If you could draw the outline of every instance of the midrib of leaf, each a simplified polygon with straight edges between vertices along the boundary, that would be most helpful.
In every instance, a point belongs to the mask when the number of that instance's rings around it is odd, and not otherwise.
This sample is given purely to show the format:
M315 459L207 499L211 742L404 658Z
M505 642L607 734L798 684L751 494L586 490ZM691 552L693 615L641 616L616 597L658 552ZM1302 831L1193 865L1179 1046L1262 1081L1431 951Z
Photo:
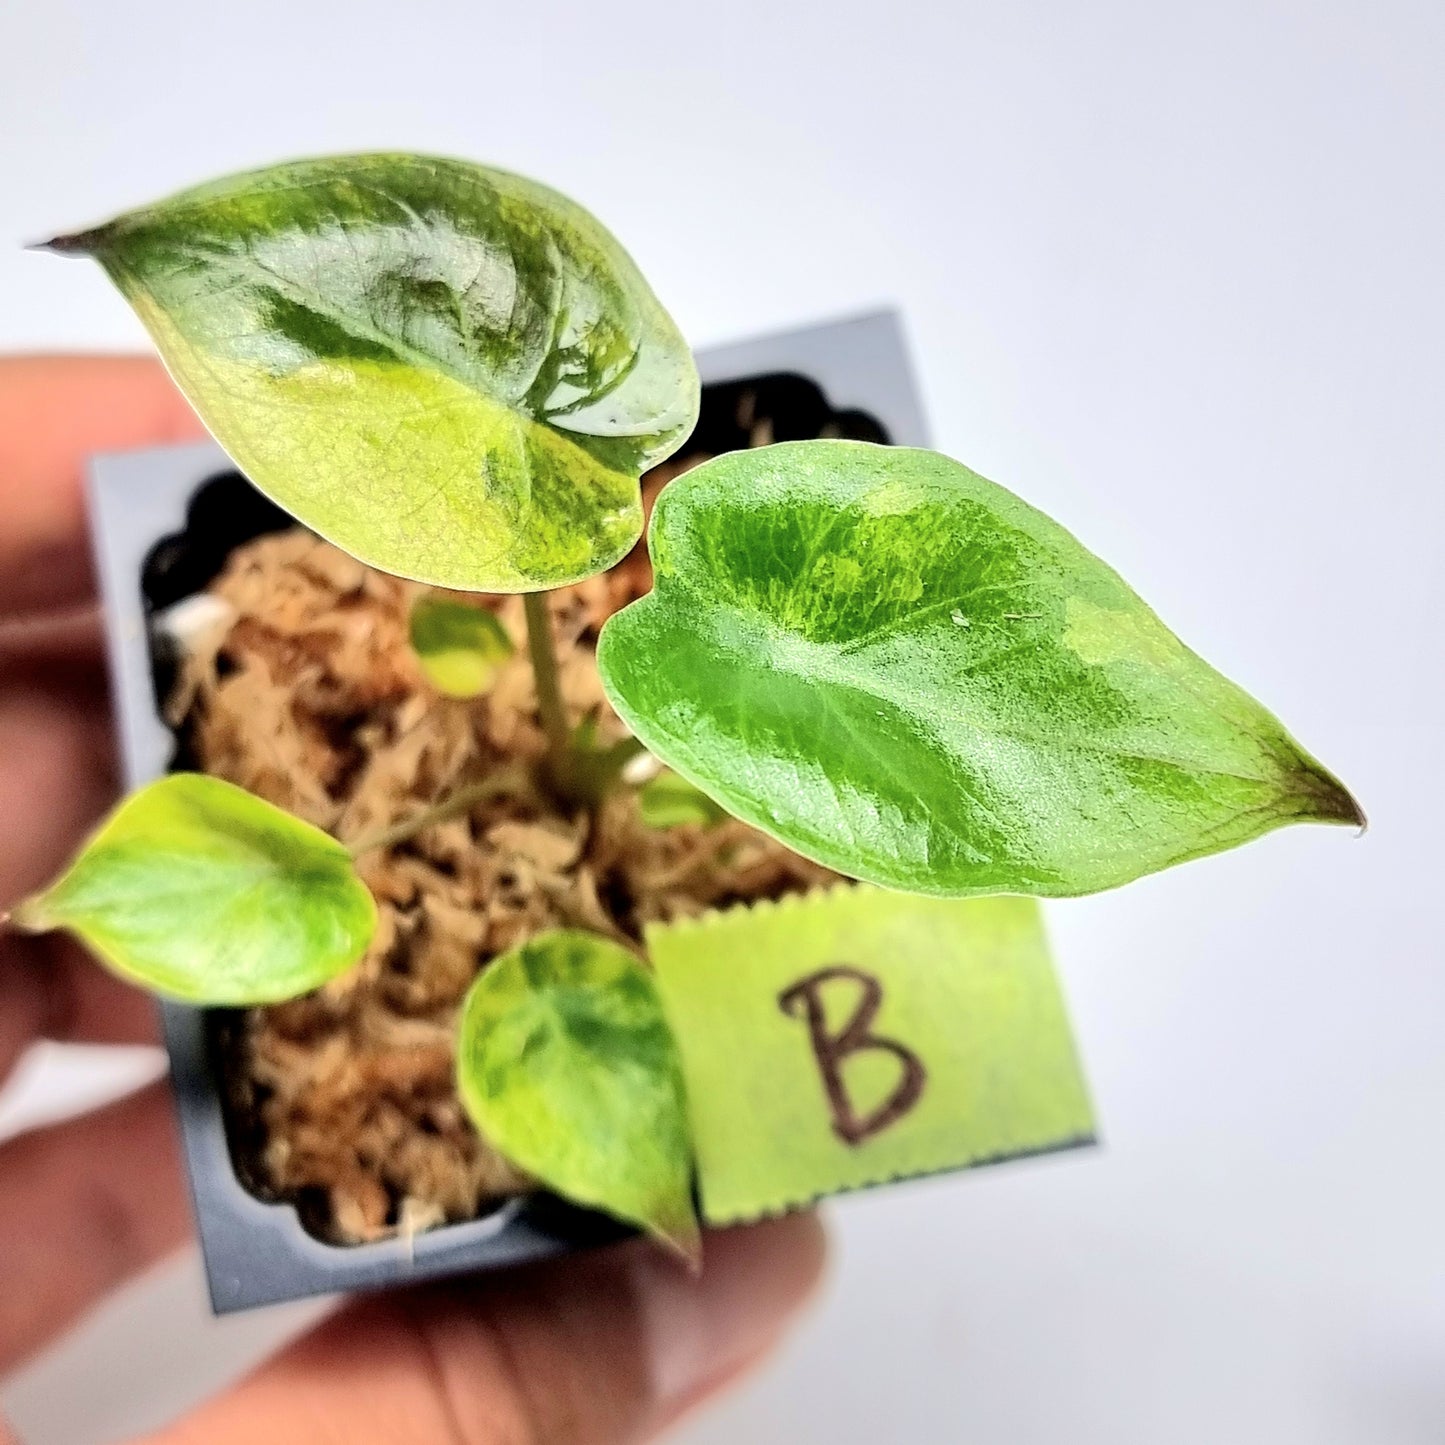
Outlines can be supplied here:
M248 261L270 278L275 288L290 300L316 312L344 330L390 351L397 359L420 370L436 372L472 391L491 404L513 412L536 424L545 424L544 419L522 409L517 400L508 398L485 384L481 375L474 370L469 373L448 363L444 359L419 350L329 303L323 295L285 276L252 254ZM240 260L228 254L226 259L233 269L239 268ZM547 359L545 352L533 375L533 381Z
M285 889L288 878L297 892L305 891L310 872L289 873L284 867L262 862L250 867L229 866L226 886L215 891L217 907L213 920L219 937L227 940L227 953L232 952L232 939L245 937L248 923L266 903L274 902L278 887ZM91 941L114 967L149 988L158 981L147 973L132 968L127 958L127 932L102 918L97 918L90 925ZM167 969L163 986L178 997L194 997L184 970L177 973ZM235 978L255 978L256 970L243 951L238 955L244 968L231 961L229 971ZM166 895L154 895L163 902L169 898L171 907L186 905L194 891L183 886ZM334 880L327 878L328 894Z
M212 877L223 876L225 882L218 888L213 883L210 891L238 897L256 895L291 878L299 888L317 873L316 869L302 868L293 869L275 860L258 847L224 854L212 861L214 865L203 868L202 873ZM164 894L153 887L151 897L168 897L183 902L194 893L193 883L183 882ZM91 858L91 866L104 864L104 854L98 852ZM182 855L189 863L197 861L195 853L187 852Z
M964 613L969 627L959 629L965 631L993 626L993 619L968 619L965 609L976 599L991 592L1005 592L1015 596L1015 605L1021 608L1034 606L1032 599L1017 599L1017 584L997 582L981 584L970 589L966 596L957 600L943 599L923 604L907 614L879 623L845 643L837 645L849 652L864 650L899 633L906 635L924 623L940 615L956 610Z
M398 363L446 377L485 403L516 416L528 424L544 427L585 453L591 463L612 471L576 439L591 438L596 440L646 438L656 435L655 425L640 419L635 429L602 436L557 424L555 418L598 404L622 386L635 369L641 356L642 343L634 347L626 365L604 386L553 413L525 405L553 350L546 348L528 383L514 399L485 384L485 374L475 368L460 368L435 355L420 350L326 301L321 294L290 279L251 254L245 261L229 252L222 253L227 268L236 274L235 285L250 285L240 270L248 263L268 276L270 286L293 303L308 308L359 339L366 340L389 352ZM127 276L135 289L143 291L162 313L166 309L134 268L118 257L110 257L110 265Z
M823 679L847 685L871 698L895 706L887 681L872 670L846 665L857 654L848 652L849 644L819 643L778 626L763 612L740 604L735 610L711 605L691 593L699 618L709 618L709 630L720 645L745 657L764 657L768 667L808 680ZM1200 763L1181 756L1129 748L1055 731L1046 732L1015 726L1002 726L994 719L983 722L963 704L952 711L933 688L928 689L921 712L933 718L935 734L938 720L960 721L985 737L994 737L1041 747L1068 748L1081 752L1172 767L1187 773L1223 777L1279 789L1282 779Z

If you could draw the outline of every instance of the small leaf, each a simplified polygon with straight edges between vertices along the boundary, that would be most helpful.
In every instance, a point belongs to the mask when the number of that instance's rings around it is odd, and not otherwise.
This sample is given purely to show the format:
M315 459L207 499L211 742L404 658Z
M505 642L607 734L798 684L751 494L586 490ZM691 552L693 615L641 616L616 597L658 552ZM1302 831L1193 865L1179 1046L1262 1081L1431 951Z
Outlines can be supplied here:
M690 824L709 826L725 819L728 815L712 798L679 774L665 769L645 784L638 792L639 811L644 824L655 829L664 829Z
M310 527L363 561L391 572L459 589L512 592L556 587L598 573L625 555L642 531L639 475L682 443L696 420L699 388L689 350L626 252L589 213L545 186L506 172L457 161L397 153L311 159L225 178L50 244L96 257L135 308L188 399L253 482Z
M542 934L492 961L480 974L464 1002L458 1048L458 1086L467 1111L485 1138L506 1157L558 1195L640 1226L697 1263L700 1246L691 1193L692 1155L680 1061L651 972L620 945L581 931L560 930Z
M499 671L515 650L512 640L494 613L484 608L439 598L422 597L414 604L410 618L410 642L428 680L444 695L461 699L479 696L491 688Z
M1297 746L1271 714L1182 645L1115 573L1041 513L955 462L930 452L841 441L791 443L721 456L678 478L661 493L649 531L656 589L606 623L597 654L606 692L620 716L646 747L734 813L810 857L852 876L912 892L957 896L998 891L1067 896L1107 888L1297 821L1361 824L1363 815L1342 785Z
M13 921L30 932L68 929L119 975L160 994L185 1002L241 1006L285 1000L316 988L358 962L371 940L377 916L373 898L354 872L348 851L329 835L231 784L205 775L177 773L148 785L122 802L53 885L18 906Z

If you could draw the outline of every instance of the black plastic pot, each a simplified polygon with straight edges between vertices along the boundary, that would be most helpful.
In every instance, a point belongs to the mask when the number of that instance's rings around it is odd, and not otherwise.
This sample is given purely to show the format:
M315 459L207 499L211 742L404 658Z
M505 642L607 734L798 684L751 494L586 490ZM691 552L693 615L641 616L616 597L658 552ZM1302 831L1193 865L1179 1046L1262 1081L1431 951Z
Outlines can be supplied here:
M624 1233L614 1222L541 1195L515 1200L474 1221L442 1227L407 1240L343 1246L320 1239L294 1204L268 1199L244 1178L245 1120L225 1107L221 1067L229 1031L229 1013L165 1005L165 1029L197 1222L213 1305L218 1313L318 1294L375 1287L509 1265L611 1241ZM159 710L171 669L150 623L155 613L204 588L237 545L292 522L251 487L219 448L210 443L96 457L90 471L90 503L125 784L132 788L186 763ZM923 446L928 440L897 314L882 312L709 350L697 357L705 389L695 444L713 453L746 445L749 428L765 420L775 441L829 434Z

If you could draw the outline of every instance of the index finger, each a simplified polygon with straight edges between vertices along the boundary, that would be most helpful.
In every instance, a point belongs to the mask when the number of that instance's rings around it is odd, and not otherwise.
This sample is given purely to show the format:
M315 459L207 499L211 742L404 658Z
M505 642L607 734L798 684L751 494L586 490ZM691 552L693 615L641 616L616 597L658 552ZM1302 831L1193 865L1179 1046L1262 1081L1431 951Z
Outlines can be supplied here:
M0 619L81 604L93 594L93 574L85 530L83 475L86 460L92 453L200 439L205 429L157 360L144 357L51 355L0 357L0 495Z

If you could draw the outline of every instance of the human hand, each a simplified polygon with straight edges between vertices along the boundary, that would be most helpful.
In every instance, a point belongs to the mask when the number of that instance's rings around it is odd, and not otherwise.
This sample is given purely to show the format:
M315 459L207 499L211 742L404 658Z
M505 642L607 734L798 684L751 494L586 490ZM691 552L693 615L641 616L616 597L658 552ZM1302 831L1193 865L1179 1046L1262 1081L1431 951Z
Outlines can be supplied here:
M823 1260L822 1230L805 1214L709 1237L702 1276L695 1280L642 1242L509 1274L397 1292L348 1305L237 1387L147 1440L149 1445L329 1445L400 1445L607 1444L647 1440L770 1352L817 1283ZM81 492L81 468L88 453L199 438L203 429L156 363L141 358L0 358L0 818L0 907L47 882L114 798L116 782ZM181 1243L189 1226L165 1086L156 1085L93 1113L0 1144L0 1375L46 1343L111 1290ZM94 965L63 935L26 936L0 930L0 1081L36 1038L127 1044L154 1041L153 1003ZM0 1421L0 1445L13 1444Z

